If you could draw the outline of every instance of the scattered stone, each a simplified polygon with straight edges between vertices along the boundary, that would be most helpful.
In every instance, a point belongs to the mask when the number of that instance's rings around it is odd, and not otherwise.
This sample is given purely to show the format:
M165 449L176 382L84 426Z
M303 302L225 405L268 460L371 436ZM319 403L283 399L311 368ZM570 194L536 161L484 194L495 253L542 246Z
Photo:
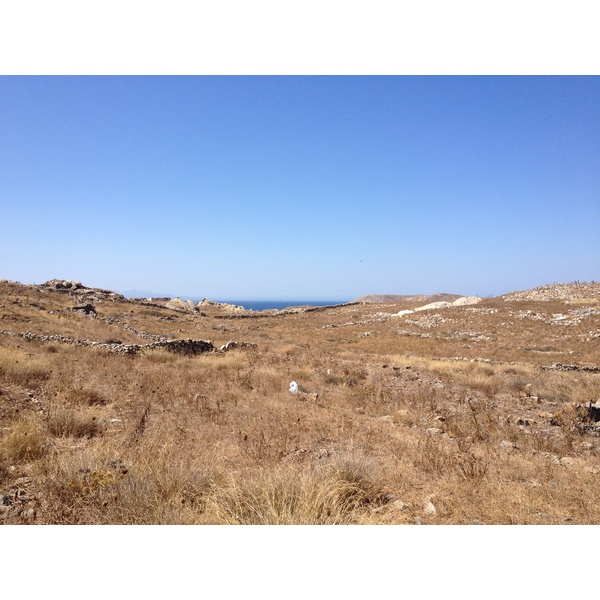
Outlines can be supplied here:
M387 494L381 498L382 506L377 506L379 507L373 509L372 513L378 513L384 511L404 511L408 509L409 505L402 501L402 500L391 494Z
M537 487L541 487L542 484L537 480L533 479L526 482L525 483L526 486L532 489L539 488Z
M223 352L239 347L245 347L254 348L258 346L255 343L235 341L230 341L220 347L219 351Z
M587 283L583 282L575 282L568 284L554 284L541 286L532 290L528 290L519 292L513 292L502 296L503 300L508 301L549 301L562 300L564 301L596 299L600 298L600 283L596 282Z
M550 460L551 463L557 465L561 464L558 456L549 452L544 452L540 455Z
M439 314L435 313L436 314L427 315L422 317L418 319L407 319L405 322L409 324L417 325L419 327L428 329L436 327L441 324L445 323L445 319Z
M554 418L554 414L548 412L542 411L541 411L537 413L537 415L539 418L546 419L550 420Z
M541 365L541 368L546 370L567 371L576 371L596 373L600 373L600 367L594 366L582 366L565 364L558 363L548 366Z
M307 400L314 403L318 403L319 399L319 395L320 394L312 392L314 393L307 393Z
M434 504L430 501L424 505L424 510L425 514L430 515L435 515L437 514L437 510Z
M31 332L15 333L10 331L2 330L1 334L17 337L22 337L28 340L38 340L42 342L60 342L72 344L78 346L90 346L104 348L111 352L116 352L122 354L134 354L142 350L157 348L163 348L172 352L193 355L205 352L216 352L217 350L210 340L196 340L192 339L176 340L162 340L143 345L133 344L120 344L96 342L81 338L74 339L67 336L55 335L48 336L36 334ZM248 342L231 342L220 349L226 351L234 347L257 347L256 344Z
M426 433L430 435L441 435L444 433L442 429L436 427L433 427L426 429Z
M74 306L72 310L77 312L81 312L87 315L97 315L97 313L95 307L90 303L85 303L87 304L82 304Z
M121 475L125 475L128 473L129 469L122 461L117 460L107 461L107 466L112 469L116 471Z
M33 481L31 477L21 477L16 480L15 481L13 485L16 486L22 486L30 484Z

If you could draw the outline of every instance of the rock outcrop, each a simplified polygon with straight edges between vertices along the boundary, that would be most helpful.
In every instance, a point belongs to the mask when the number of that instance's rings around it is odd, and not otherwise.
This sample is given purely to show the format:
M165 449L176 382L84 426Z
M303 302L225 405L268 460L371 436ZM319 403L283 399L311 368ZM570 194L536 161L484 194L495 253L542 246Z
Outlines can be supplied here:
M69 294L73 297L82 301L125 300L124 296L113 291L99 288L89 288L76 281L56 279L52 279L36 287L43 289L47 289Z
M200 307L190 300L181 300L180 298L176 298L168 301L165 305L166 308L182 312L200 312Z
M245 311L246 309L242 306L226 303L212 301L206 298L205 298L200 302L198 304L199 307L215 307L223 309L234 312Z

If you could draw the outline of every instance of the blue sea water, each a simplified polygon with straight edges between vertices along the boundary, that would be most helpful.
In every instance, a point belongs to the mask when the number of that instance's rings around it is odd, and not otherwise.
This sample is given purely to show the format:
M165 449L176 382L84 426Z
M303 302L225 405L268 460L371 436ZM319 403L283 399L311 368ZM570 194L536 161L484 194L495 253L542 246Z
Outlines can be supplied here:
M296 306L312 306L316 307L342 304L350 300L333 300L329 301L311 300L215 300L217 301L244 307L247 310L261 311L269 309L276 309L280 310L286 308Z

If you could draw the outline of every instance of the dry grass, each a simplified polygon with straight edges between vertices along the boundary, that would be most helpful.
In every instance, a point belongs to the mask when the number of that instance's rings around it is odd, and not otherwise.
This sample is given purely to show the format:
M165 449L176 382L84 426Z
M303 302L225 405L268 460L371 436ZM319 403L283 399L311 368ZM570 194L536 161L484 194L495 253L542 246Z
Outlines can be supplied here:
M335 524L354 523L365 508L381 502L381 489L375 482L373 467L365 456L346 452L331 462L321 465L281 464L269 471L259 471L229 477L227 482L214 488L207 499L206 522L218 524L267 524L274 525L297 524Z
M31 418L28 417L23 419L13 422L9 428L9 433L4 436L1 440L0 452L3 459L11 464L18 462L36 460L41 458L46 454L47 441L47 437L42 427Z
M174 338L211 339L216 347L232 339L254 342L258 347L192 356L177 355L155 347L127 357L100 348L0 334L0 493L6 494L17 479L27 478L25 501L1 513L5 523L249 524L560 523L599 523L598 483L600 472L600 435L585 403L600 400L600 373L541 369L556 362L588 366L600 362L597 340L588 333L600 330L600 319L583 303L486 300L469 312L469 307L451 308L434 319L423 313L412 323L390 315L407 306L357 306L268 318L222 319L219 309L207 308L208 316L177 313L164 308L117 301L96 302L97 319L71 311L76 298L4 283L0 285L0 330L65 335L99 341L118 338L125 342L146 343L126 327ZM530 315L565 313L585 308L580 323L552 325ZM288 393L290 380L299 382L301 394Z
M18 348L4 348L0 347L0 377L3 382L24 386L35 387L39 385L50 377L50 370L43 358L34 357L33 353L28 353Z

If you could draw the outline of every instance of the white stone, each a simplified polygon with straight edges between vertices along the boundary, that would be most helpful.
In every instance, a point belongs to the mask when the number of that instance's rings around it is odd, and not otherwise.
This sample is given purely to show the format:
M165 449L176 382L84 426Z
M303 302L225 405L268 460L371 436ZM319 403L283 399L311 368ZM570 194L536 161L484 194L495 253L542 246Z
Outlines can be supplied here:
M414 309L416 311L414 312L420 311L431 310L451 307L452 305L450 302L442 301L438 302L434 302Z
M442 429L435 427L431 427L426 430L426 434L427 433L431 435L441 435L444 433Z
M430 501L424 505L424 510L425 514L431 515L435 515L437 514L437 510L433 503Z
M482 301L482 297L472 296L466 296L458 298L451 303L454 306L463 306L477 304Z

